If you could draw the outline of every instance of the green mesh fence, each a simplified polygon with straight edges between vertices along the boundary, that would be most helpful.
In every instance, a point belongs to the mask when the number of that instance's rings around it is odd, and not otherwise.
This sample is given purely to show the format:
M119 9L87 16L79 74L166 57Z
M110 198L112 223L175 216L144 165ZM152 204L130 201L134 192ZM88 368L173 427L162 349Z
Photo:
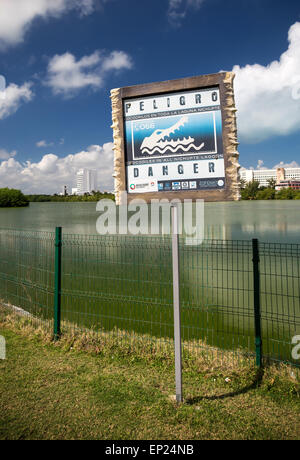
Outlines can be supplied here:
M171 237L75 235L63 235L62 245L61 315L62 328L68 327L76 331L92 330L106 337L115 337L119 342L129 340L132 345L137 341L151 341L163 347L167 344L173 344L173 315L172 248ZM183 238L179 246L180 262L180 285L182 336L184 350L221 356L230 351L233 360L247 357L252 360L255 355L255 331L253 265L252 241L207 240L188 246ZM53 329L54 306L55 252L55 233L0 230L0 299L3 305L12 305L31 317L40 324ZM292 338L299 333L299 313L300 245L259 243L260 295L262 342L263 357L278 361L283 361L298 366L300 362L292 356Z
M193 346L198 346L202 348L208 345L220 351L229 350L235 352L237 356L241 353L245 355L254 352L254 322L253 289L252 244L246 241L205 240L202 244L191 246L186 246L183 241L180 247L181 306L182 314L182 335L184 342L189 343L193 340Z
M294 336L299 335L300 341L300 245L294 244L276 244L260 243L260 268L261 290L261 307L262 329L263 354L279 361L289 361L299 366L300 362L291 358L291 341Z
M103 330L119 336L120 340L133 335L142 335L164 340L172 337L172 260L170 238L147 237L81 236L68 235L63 237L62 288L62 320L68 320L72 323L88 328L92 327L97 330Z
M11 230L0 230L0 302L5 305L11 305L17 311L33 318L39 323L51 329L53 321L53 297L54 275L54 233L39 232Z

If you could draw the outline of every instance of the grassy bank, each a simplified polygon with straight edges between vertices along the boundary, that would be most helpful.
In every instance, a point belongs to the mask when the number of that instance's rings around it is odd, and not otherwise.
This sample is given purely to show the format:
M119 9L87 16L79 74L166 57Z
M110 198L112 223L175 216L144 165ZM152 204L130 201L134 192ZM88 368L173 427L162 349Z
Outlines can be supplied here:
M105 347L91 335L76 335L66 333L61 342L53 343L50 333L35 327L27 320L0 310L0 334L5 337L7 344L7 359L0 362L0 439L174 439L297 439L299 435L299 388L295 377L287 367L267 367L262 375L258 375L255 368L248 365L230 366L202 358L184 360L184 404L177 406L172 397L174 390L174 370L172 360L164 353L154 348L148 347L136 354L127 346L120 347L114 342Z

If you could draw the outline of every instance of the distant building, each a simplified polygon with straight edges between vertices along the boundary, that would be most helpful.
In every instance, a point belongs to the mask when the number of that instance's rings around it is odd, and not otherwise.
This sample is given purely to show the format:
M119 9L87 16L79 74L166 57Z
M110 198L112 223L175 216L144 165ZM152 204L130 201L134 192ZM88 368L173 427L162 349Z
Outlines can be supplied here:
M290 180L282 180L284 181L277 182L276 189L277 190L281 190L286 188L290 188L294 190L300 190L300 180L296 181Z
M77 172L77 195L81 195L85 193L89 193L93 191L93 190L97 190L97 170L81 169Z
M68 194L67 186L63 186L63 191L60 193L58 194L61 196L67 196Z
M300 168L278 168L276 169L262 169L256 170L244 169L240 170L240 178L247 182L258 181L261 187L268 186L268 181L273 178L276 182L278 184L283 181L300 181Z

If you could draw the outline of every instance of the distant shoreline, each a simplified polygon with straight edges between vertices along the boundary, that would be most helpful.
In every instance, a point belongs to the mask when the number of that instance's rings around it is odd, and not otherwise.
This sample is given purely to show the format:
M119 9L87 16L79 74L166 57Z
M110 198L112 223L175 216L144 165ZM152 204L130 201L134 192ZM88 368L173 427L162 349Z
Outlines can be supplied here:
M42 195L44 194L36 195L26 195L26 197L30 203L35 202L43 202L41 203L50 202L63 202L61 203L70 202L97 202L102 199L110 199L114 201L115 197L113 193L103 192L92 192L91 194L79 195L68 195L64 196L60 195Z

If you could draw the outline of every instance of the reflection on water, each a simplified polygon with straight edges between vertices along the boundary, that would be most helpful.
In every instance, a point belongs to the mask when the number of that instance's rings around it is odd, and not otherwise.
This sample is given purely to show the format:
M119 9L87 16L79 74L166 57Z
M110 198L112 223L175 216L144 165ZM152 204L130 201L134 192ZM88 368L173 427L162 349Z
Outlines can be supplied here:
M269 242L300 243L300 201L259 201L251 202L246 201L235 203L207 203L205 206L205 225L207 238L211 238L231 240L240 240L258 238L262 241Z
M262 241L271 242L299 243L300 217L300 201L256 201L205 203L205 238L209 239L242 240L254 238L258 238ZM0 209L0 227L5 228L30 229L45 231L53 231L56 226L62 226L65 233L90 234L96 234L96 222L99 214L96 210L96 203L31 203L29 208L13 209Z
M53 232L55 226L62 226L65 234L63 252L63 287L62 306L63 318L82 327L96 327L111 331L116 327L123 331L133 331L159 337L172 337L173 332L172 281L172 267L170 237L160 238L94 237L98 215L95 203L36 203L25 209L0 209L0 228L32 229ZM299 211L300 202L262 202L218 203L205 205L205 237L211 240L194 247L182 245L180 249L182 321L183 338L188 341L196 339L221 348L254 350L253 270L251 238L256 237L265 242L299 243L300 216ZM0 298L30 312L35 316L53 318L53 284L54 246L53 235L37 234L0 230ZM290 359L290 346L292 337L298 334L299 290L299 254L300 246L260 244L261 303L264 353L277 359Z

